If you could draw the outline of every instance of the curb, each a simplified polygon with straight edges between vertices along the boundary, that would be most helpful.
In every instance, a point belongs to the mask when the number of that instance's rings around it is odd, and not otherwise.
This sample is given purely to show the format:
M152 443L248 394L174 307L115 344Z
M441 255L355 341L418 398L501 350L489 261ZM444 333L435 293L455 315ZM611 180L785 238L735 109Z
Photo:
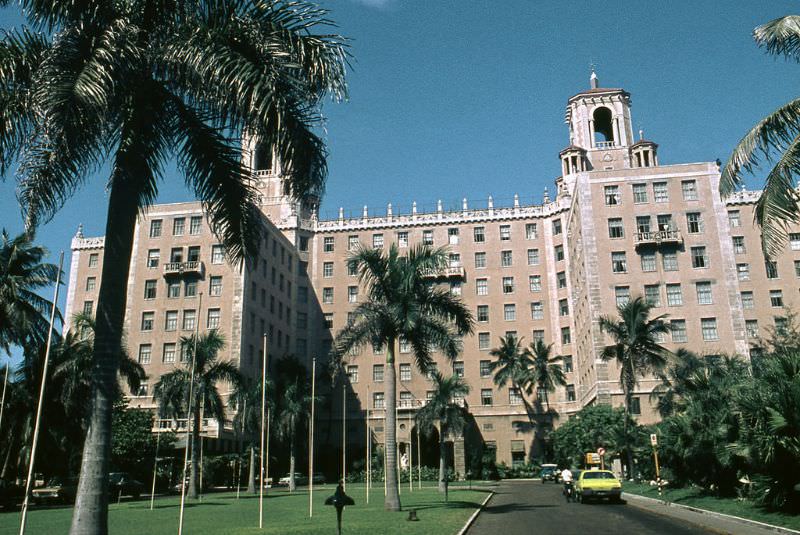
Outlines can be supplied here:
M475 521L478 516L495 493L493 490L488 490L489 494L488 495L481 504L479 508L476 509L461 529L456 535L465 535Z
M630 493L622 491L622 498L629 498L658 505L662 505L692 512L708 516L708 517L724 519L733 522L749 526L757 527L778 533L790 535L800 535L800 531L788 528L732 515L707 510L692 506L684 505L664 500L657 499Z

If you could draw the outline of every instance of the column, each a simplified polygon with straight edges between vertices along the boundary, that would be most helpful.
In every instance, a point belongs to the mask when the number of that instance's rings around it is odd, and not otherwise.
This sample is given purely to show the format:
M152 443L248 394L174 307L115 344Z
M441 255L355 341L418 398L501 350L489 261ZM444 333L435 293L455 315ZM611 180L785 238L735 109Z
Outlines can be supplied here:
M463 435L458 437L454 438L453 444L454 454L454 469L456 473L460 474L461 479L464 479L466 474L466 468L465 447Z

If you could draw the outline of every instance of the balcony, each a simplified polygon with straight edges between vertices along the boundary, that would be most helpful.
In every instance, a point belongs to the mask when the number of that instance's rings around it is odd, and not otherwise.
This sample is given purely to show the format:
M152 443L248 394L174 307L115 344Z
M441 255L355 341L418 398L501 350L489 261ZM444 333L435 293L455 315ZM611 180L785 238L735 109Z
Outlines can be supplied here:
M171 276L194 275L202 278L204 271L204 265L202 261L188 261L186 262L169 262L164 264L164 269L163 273L164 277Z
M595 148L598 149L610 149L615 147L615 142L613 141L597 141L599 142L595 142Z
M683 240L679 230L659 230L661 231L639 232L635 234L636 247L650 245L656 246L661 245L681 245Z
M449 266L435 271L431 271L423 274L423 278L436 279L465 279L466 274L464 266Z

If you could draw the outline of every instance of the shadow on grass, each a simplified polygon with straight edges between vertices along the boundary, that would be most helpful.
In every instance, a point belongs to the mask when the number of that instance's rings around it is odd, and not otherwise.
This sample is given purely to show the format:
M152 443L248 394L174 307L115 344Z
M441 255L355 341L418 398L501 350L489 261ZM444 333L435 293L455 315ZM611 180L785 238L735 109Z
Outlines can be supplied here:
M410 505L404 506L404 510L416 509L417 511L429 509L437 509L441 508L446 509L461 509L468 508L475 509L480 507L480 503L469 501L464 501L452 500L448 502L425 503L418 505Z

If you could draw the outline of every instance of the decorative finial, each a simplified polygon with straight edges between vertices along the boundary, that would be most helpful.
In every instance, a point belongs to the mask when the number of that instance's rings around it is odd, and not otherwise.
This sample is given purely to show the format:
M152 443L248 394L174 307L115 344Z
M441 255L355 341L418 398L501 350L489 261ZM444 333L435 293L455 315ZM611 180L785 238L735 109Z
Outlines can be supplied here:
M390 203L388 203L387 208L387 216L391 217L393 214L392 204Z
M641 142L644 138L643 133L643 129L640 128L639 131L639 136Z
M519 196L516 192L514 195L514 208L519 208L520 205L519 200Z
M344 219L344 212L343 207L339 207L338 218L340 221Z
M594 63L590 63L591 72L590 79L590 88L593 89L597 89L598 87L598 78L595 71L595 65Z
M443 207L441 199L440 198L437 202L437 212L440 213L443 211Z
M550 201L550 199L548 189L547 187L544 188L543 197L543 203L549 203Z
M85 238L84 237L83 228L82 222L81 224L79 224L75 237L81 239Z
M463 211L467 211L468 209L468 205L467 200L468 199L464 198L462 200L462 209Z
M418 202L414 201L412 203L412 214L415 215L417 214L417 203Z
M362 215L363 218L368 218L368 209L367 205L364 205Z
M493 209L494 206L493 201L493 197L490 195L488 199L488 207L489 209Z

